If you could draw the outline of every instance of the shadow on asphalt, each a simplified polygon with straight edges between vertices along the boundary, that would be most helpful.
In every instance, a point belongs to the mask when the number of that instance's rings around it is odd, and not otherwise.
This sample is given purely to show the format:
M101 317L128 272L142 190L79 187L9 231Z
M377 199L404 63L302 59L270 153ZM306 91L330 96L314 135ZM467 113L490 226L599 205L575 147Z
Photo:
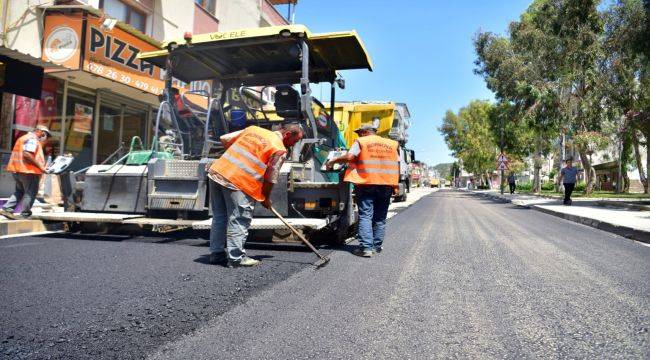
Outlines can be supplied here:
M531 210L530 208L522 206L510 205L506 207L508 208L506 209L521 210Z
M280 260L273 260L276 256L268 255L255 255L250 257L256 260L267 262L267 261L276 262L288 263L303 264L308 265L311 263L305 262L294 261ZM209 262L210 258L210 254L204 254L193 260L196 264L197 263L210 266L214 266L227 268L225 261L219 264L212 264Z
M56 234L48 234L36 236L34 237L42 238L46 238L65 239L74 240L97 241L108 241L119 242L131 240L136 237L129 235L120 235L98 234L89 234L67 233L58 233Z

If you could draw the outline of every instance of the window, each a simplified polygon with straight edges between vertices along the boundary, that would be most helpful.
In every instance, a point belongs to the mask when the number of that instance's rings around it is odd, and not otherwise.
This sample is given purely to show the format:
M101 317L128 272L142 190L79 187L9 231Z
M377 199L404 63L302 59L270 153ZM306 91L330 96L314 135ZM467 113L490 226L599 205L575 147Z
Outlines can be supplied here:
M211 14L215 16L215 5L216 1L214 0L195 0L195 3L200 6Z
M101 7L108 16L128 24L144 33L146 25L146 14L143 13L119 0L101 0Z

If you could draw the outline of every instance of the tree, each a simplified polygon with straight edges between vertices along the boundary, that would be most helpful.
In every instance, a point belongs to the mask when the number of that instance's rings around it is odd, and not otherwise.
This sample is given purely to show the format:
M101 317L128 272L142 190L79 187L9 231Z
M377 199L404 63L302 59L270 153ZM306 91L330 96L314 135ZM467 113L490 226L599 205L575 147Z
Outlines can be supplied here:
M623 141L623 162L625 166L632 161L628 154L628 150L634 149L636 165L646 193L648 193L648 182L641 159L639 147L644 143L639 140L638 132L643 133L646 140L650 134L648 112L650 108L650 24L650 2L646 2L645 9L642 0L618 0L610 5L602 14L604 26L604 35L602 39L603 55L598 62L601 75L598 85L610 119L618 119L619 140ZM646 169L650 168L650 159L646 163Z
M490 128L490 116L493 106L487 101L475 100L458 111L458 113L448 110L439 129L453 156L461 160L464 168L480 178L482 182L489 185L489 174L494 168L497 154L496 147Z
M498 140L503 130L507 151L520 156L533 155L535 167L535 191L539 191L541 157L551 150L551 145L561 129L573 135L586 178L585 192L589 195L595 184L595 175L590 154L606 145L603 139L610 137L620 146L620 161L625 168L632 163L632 152L647 194L649 176L644 173L650 169L650 157L645 165L641 162L640 147L647 145L650 134L650 1L636 0L613 0L602 12L598 11L599 0L534 0L517 21L510 23L507 36L499 36L489 32L479 32L473 41L477 55L475 73L483 76L489 89L493 91L497 100L496 110L490 121L492 134Z
M522 132L516 137L507 138L521 140L508 145L514 153L533 153L535 168L534 192L539 192L541 188L541 157L549 151L550 139L557 133L561 116L559 111L558 80L559 56L554 50L557 46L557 40L547 35L549 29L548 19L554 10L549 1L535 1L522 16L519 22L510 23L508 39L488 32L478 33L474 41L477 56L475 73L483 76L489 88L494 91L499 104L499 116L505 116L514 129ZM501 119L495 122L500 123Z

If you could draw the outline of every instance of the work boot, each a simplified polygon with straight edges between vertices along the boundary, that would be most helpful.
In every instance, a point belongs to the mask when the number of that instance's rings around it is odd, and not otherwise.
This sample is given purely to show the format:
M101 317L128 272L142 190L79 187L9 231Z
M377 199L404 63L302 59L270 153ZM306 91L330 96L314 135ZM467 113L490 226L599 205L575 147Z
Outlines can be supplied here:
M211 252L209 259L209 263L215 265L224 264L227 262L227 258L225 252L213 252L212 254Z
M258 260L256 260L247 256L243 256L239 261L228 260L228 264L226 265L230 268L235 267L253 267L259 265L261 262Z
M16 220L17 218L17 216L13 214L13 212L9 210L3 208L1 209L0 210L0 214L8 219L12 220Z
M358 248L353 251L353 255L369 258L373 257L374 253L372 250L365 249L361 248Z

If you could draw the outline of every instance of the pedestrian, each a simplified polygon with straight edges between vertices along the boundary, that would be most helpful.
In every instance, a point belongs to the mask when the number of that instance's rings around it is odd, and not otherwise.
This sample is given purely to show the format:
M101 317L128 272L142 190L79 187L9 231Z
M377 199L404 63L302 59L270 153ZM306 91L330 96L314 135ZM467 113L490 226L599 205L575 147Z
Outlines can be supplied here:
M209 186L213 218L210 236L210 263L215 264L225 263L229 267L245 266L257 266L260 262L247 256L244 248L252 218L255 201L261 202L264 207L268 208L272 206L270 196L273 185L278 181L280 169L286 157L287 148L296 144L303 137L303 132L299 124L285 124L277 131L272 131L256 126L251 126L239 131L223 135L220 139L227 151L218 159L213 161L209 169Z
M36 198L42 174L47 172L46 164L43 149L45 143L50 135L50 131L46 126L38 125L34 130L18 138L13 148L9 162L6 168L8 172L12 172L15 183L15 191L0 210L0 214L9 219L29 218L32 213L31 209ZM13 213L18 202L21 204L21 212L18 217Z
M510 173L507 179L508 181L510 192L510 194L514 194L515 193L516 185L516 178L514 172L510 172Z
M560 170L560 175L558 180L558 184L562 183L564 187L565 196L564 197L563 204L568 206L572 205L571 196L576 184L578 170L572 166L572 158L568 158L565 160L566 166Z
M376 136L376 128L371 125L363 125L354 131L360 136L353 144L347 153L339 157L329 160L326 164L326 168L332 168L335 163L349 163L343 180L355 184L355 192L359 213L358 236L360 245L353 253L358 256L371 257L376 253L380 253L383 249L386 219L391 196L398 185L399 172L398 145L396 141Z

